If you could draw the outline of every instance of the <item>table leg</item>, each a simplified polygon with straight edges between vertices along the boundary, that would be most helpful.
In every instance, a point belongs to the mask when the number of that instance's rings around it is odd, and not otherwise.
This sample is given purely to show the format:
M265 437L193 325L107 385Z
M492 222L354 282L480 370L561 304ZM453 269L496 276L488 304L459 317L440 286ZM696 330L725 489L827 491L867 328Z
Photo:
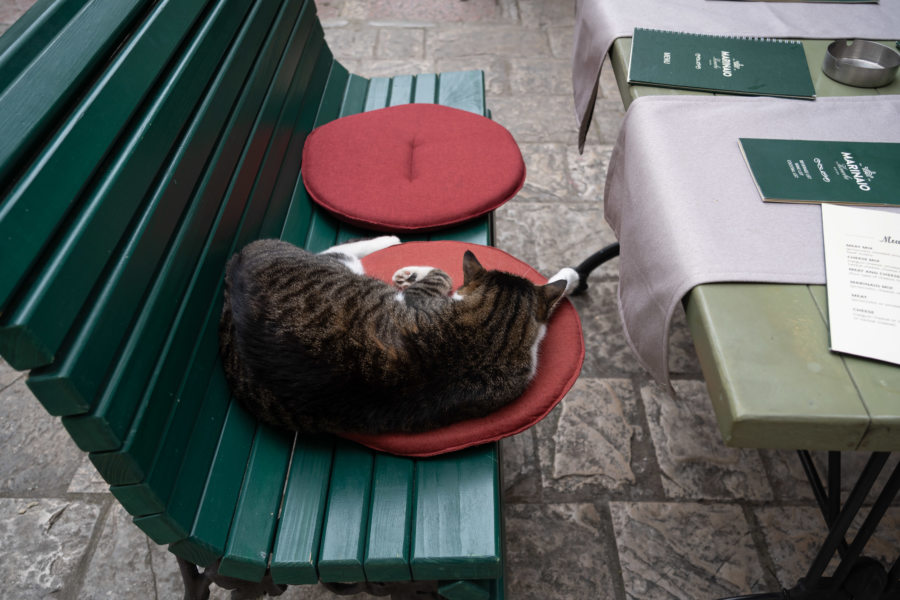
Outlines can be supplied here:
M845 539L846 533L872 488L889 455L885 452L873 452L842 507L840 500L840 452L829 452L827 489L823 484L808 451L798 451L799 456L829 531L806 576L793 588L779 592L745 595L721 600L900 600L900 556L896 559L889 572L875 559L860 555L889 507L900 491L900 463L896 466L881 491L852 542L848 545ZM836 551L842 558L833 575L825 577L824 572Z

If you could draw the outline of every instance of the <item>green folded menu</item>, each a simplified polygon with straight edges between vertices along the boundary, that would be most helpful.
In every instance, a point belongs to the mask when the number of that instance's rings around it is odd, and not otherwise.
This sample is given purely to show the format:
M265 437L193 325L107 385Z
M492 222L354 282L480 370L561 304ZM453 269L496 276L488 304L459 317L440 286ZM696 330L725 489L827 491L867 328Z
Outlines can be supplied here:
M738 142L764 202L812 203L827 202L852 205L885 206L900 206L900 143L740 138Z
M815 94L803 46L797 41L720 36L635 28L627 81L637 84L748 95L758 95L813 99Z

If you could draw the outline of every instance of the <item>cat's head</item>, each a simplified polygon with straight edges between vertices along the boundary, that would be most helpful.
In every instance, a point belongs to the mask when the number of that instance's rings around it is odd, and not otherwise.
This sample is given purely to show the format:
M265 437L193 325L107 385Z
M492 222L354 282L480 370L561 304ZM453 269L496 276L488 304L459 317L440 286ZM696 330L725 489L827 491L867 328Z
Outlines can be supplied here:
M531 312L538 323L546 323L554 310L564 296L566 288L566 281L556 281L543 285L537 285L522 277L504 271L484 269L473 252L466 250L463 259L463 270L464 278L462 286L457 290L457 294L470 300L488 303L494 303L499 300L508 305L515 305Z

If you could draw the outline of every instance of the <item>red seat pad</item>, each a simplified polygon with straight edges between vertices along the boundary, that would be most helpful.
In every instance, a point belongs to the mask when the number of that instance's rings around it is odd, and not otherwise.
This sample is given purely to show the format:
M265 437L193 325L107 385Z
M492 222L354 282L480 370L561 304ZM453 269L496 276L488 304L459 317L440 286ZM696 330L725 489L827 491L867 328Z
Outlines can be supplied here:
M342 436L374 449L400 455L424 457L459 450L467 447L495 441L520 432L535 424L552 410L573 385L580 373L585 351L580 320L573 305L565 298L551 317L545 337L540 345L537 374L524 394L508 405L484 417L464 421L442 428L423 433L370 435L346 434ZM452 277L455 289L463 283L462 263L465 250L472 250L484 268L503 270L526 278L535 283L544 284L547 280L527 264L496 248L458 242L438 241L405 243L373 253L362 260L366 273L389 282L393 274L401 267L425 265L441 268Z
M301 173L311 199L344 221L370 229L393 232L436 229L465 221L487 213L513 197L525 182L525 166L518 145L505 128L485 117L461 110L433 104L408 104L371 111L341 118L315 129L307 138L303 151Z

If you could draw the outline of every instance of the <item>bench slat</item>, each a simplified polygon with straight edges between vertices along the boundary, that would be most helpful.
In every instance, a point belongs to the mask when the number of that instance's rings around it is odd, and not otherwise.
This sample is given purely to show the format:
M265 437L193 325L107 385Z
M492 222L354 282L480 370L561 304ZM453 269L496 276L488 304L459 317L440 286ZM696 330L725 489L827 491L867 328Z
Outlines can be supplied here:
M221 280L225 263L237 247L256 237L265 211L267 198L248 198L260 172L260 164L271 138L281 103L277 100L261 105L252 101L246 109L252 111L262 110L251 132L239 131L237 142L248 140L236 162L227 161L226 165L235 165L234 175L228 189L228 201L212 237L205 248L200 268L195 274L178 315L175 328L176 335L167 340L160 364L120 451L111 453L111 462L104 462L102 474L121 478L115 483L131 483L120 479L127 476L140 478L147 473L170 417L166 409L181 393L182 379L195 339L204 323L214 331L221 309ZM295 11L283 14L273 34L278 35L285 24L290 27L296 15ZM215 359L217 346L214 338L206 350L211 359ZM197 397L179 399L178 408L186 407L188 402L200 402ZM261 92L268 86L264 79L260 84ZM294 68L284 68L283 72L292 73ZM114 423L107 410L106 419ZM153 406L152 411L143 408ZM101 465L93 460L100 470Z
M82 9L88 0L39 0L0 37L0 91L4 90L46 47L60 32L78 11Z
M81 204L79 196L84 187L102 164L104 157L153 83L196 15L185 14L184 24L173 27L164 18L180 12L174 3L163 3L118 54L109 68L73 111L8 196L0 209L0 253L5 259L0 268L0 306L6 306L12 292L23 280L40 255L52 233L60 228L65 216ZM0 143L0 179L8 177L12 165L25 150L26 138L24 126L33 137L38 129L35 119L42 118L43 103L58 99L58 95L41 87L49 80L66 79L65 74L33 73L28 69L0 98L0 118L5 134ZM52 349L42 347L39 340L27 336L28 331L12 330L22 347L8 353L18 367L46 365L52 358ZM119 3L105 11L114 14L128 7L135 8L132 1ZM49 98L35 97L36 91L50 94ZM87 6L82 15L94 9L95 3ZM90 38L94 31L82 31L83 35ZM40 292L42 283L30 290ZM194 0L185 7L195 9ZM62 65L67 64L67 59L59 56ZM65 49L74 53L78 54L77 48ZM159 51L154 47L159 36Z
M0 95L0 130L5 131L0 141L0 181L10 176L17 163L39 137L47 131L90 76L97 65L102 64L116 47L125 31L143 8L149 4L149 0L124 0L112 3L96 1L87 3L65 26L53 40L15 79ZM6 257L15 257L14 263L29 257L32 244L39 243L36 239L19 253L15 251L19 244L12 243L8 245L4 234L0 253ZM8 281L5 269L0 280L0 306L4 305L13 281ZM50 232L59 221L51 219L42 224L41 232ZM14 240L21 243L21 230Z
M438 100L440 104L476 113L483 116L487 115L484 97L484 88L483 73L479 71L465 71L461 72L449 72L440 74L438 90L439 94Z
M413 543L411 563L413 578L419 580L448 579L487 579L500 577L501 572L500 507L497 444L489 444L451 454L416 461L415 511L413 525Z
M366 541L367 519L372 481L373 453L369 450L345 441L339 441L336 445L323 529L318 566L320 580L328 582L365 581L363 565Z
M257 428L254 443L228 539L226 550L219 567L220 574L258 582L262 579L268 566L269 549L274 538L275 526L282 498L283 482L287 471L293 437L260 424Z
M334 439L327 436L320 439L306 438L298 436L294 449L283 502L280 522L271 560L270 569L274 582L284 584L313 584L318 582L317 566L322 526L325 510L333 457Z
M73 217L73 221L37 279L30 283L28 293L0 330L0 342L14 339L14 349L8 353L17 368L28 369L50 363L135 213L139 210L144 195L200 92L185 92L193 83L181 81L178 90L171 91L167 102L158 104L121 146L120 154L107 161L107 169L94 191L89 193ZM163 3L120 54L81 110L77 111L65 128L69 131L15 200L22 207L44 202L54 192L62 195L61 202L69 202L78 197L79 189L92 175L112 142L136 112L205 7L207 0ZM217 63L212 53L221 54L222 47L214 50L207 48L202 54L206 64L193 65L195 69L211 71ZM149 126L165 111L162 131ZM59 179L80 183L69 188L59 184ZM203 76L201 71L187 76Z
M100 413L118 391L114 384L102 389L107 379L106 373L112 368L112 378L126 382L125 398L139 399L150 375L151 361L138 361L134 366L126 361L136 350L151 355L162 347L166 330L160 323L171 322L193 272L208 230L219 209L219 200L225 195L220 191L217 199L202 204L200 195L194 196L162 264L156 268L159 274L133 324L126 320L106 319L94 312L90 321L102 320L102 329L84 329L59 364L49 369L32 372L28 384L50 413L57 415L83 414L98 404ZM244 82L256 56L249 50L259 46L276 12L272 10L254 10L245 25L194 121L189 128L169 169L157 188L156 194L174 197L159 201L160 205L153 218L165 218L170 210L186 203L196 183L204 174L202 166L210 159L235 99L244 87ZM115 344L98 344L97 340L124 334L126 326L131 332L122 349Z
M210 470L205 480L202 498L191 528L190 536L171 545L170 550L177 555L199 565L207 566L224 555L229 527L233 517L256 429L256 423L236 401L231 399Z
M369 510L369 522L364 567L367 581L409 581L411 577L409 562L410 539L415 465L413 460L384 454L375 454L371 504Z

